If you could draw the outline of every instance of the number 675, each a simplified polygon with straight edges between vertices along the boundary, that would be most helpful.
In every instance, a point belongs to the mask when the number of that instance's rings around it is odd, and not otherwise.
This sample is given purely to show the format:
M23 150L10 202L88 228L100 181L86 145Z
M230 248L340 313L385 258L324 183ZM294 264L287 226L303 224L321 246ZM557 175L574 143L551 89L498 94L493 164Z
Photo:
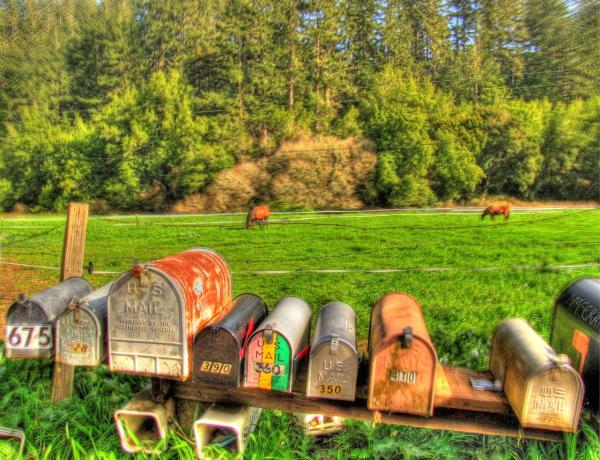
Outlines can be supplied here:
M51 331L50 326L14 326L8 328L7 340L8 344L11 348L47 348L51 346L52 342Z

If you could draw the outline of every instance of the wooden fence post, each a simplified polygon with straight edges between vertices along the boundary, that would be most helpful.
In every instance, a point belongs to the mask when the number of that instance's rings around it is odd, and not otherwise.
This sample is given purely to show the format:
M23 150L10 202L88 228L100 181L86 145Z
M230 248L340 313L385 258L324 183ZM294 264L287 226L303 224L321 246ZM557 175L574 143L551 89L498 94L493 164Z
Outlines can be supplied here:
M83 270L85 243L89 208L87 204L77 203L70 203L68 207L64 242L61 266L60 280L62 281L74 276L82 276ZM56 361L54 365L52 395L51 397L52 401L60 401L71 397L73 389L74 370L74 366L62 364Z

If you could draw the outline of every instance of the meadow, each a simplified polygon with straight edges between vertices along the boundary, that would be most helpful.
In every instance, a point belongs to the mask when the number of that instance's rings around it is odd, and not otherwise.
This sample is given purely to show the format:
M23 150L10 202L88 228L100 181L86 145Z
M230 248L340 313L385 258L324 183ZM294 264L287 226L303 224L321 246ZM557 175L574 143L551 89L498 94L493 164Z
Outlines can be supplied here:
M234 293L254 292L264 298L270 308L284 295L297 295L309 302L316 314L320 306L332 300L344 301L356 309L358 334L363 344L368 332L371 305L384 293L392 290L407 291L420 301L440 361L483 370L487 365L491 333L500 321L511 316L525 317L544 338L548 339L554 298L569 281L584 275L600 275L600 210L594 209L513 211L509 220L480 221L478 213L462 211L443 213L423 210L376 213L310 214L276 214L267 229L244 230L242 215L207 216L93 216L89 222L85 261L93 264L92 274L84 274L96 288L130 267L133 260L148 261L196 246L208 246L225 256L233 272ZM120 449L111 414L146 383L142 378L108 373L105 366L91 370L77 369L74 399L55 405L49 404L51 362L8 361L0 353L0 426L23 428L27 436L27 458L128 458ZM351 421L343 433L322 439L305 438L290 414L266 410L247 447L246 458L556 458L591 459L600 457L600 444L586 413L580 433L566 436L563 444L382 425ZM26 294L54 283L58 276L64 225L64 216L4 216L0 219L2 306L6 305L17 290ZM160 458L196 458L185 433L174 431L167 441L168 451ZM10 446L0 443L0 457L9 455ZM211 454L228 458L228 453L216 450Z

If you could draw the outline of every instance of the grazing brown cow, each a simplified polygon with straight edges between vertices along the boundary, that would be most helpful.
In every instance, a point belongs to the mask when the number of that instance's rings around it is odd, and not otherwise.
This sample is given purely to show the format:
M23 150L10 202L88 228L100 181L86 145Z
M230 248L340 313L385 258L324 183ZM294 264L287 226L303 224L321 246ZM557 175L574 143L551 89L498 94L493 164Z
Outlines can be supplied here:
M508 220L510 213L510 205L491 205L486 208L481 215L482 221L486 215L490 215L492 220L494 220L496 215L500 215L500 214L504 215L504 220Z
M260 228L268 225L268 222L270 211L269 207L265 205L258 206L254 206L248 213L246 221L246 229L253 228L255 223L258 223Z

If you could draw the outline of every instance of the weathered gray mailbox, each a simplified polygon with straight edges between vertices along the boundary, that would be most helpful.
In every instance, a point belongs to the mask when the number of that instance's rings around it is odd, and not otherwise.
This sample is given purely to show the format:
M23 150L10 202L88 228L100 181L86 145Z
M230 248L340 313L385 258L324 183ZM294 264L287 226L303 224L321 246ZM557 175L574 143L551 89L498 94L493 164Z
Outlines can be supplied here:
M54 323L58 316L63 313L71 301L77 300L91 292L93 287L81 277L73 277L28 298L21 298L11 305L7 313L6 340L6 356L10 358L51 358L54 353Z
M97 366L103 361L106 355L105 350L105 336L107 301L108 293L112 283L109 283L78 300L71 302L63 314L56 321L56 361L73 366Z
M526 427L576 432L582 405L583 387L580 376L569 364L567 355L558 355L531 327L524 319L512 318L502 322L494 332L490 360L490 369L493 374L502 384L506 397L522 425Z
M356 316L354 310L347 304L340 302L331 302L321 308L317 319L316 328L312 338L309 361L307 388L307 396L310 397L352 401L355 399L356 383L358 371L358 360L356 346Z
M224 258L209 248L195 248L140 266L135 266L115 280L109 293L107 318L109 367L111 371L139 374L154 377L162 377L185 381L189 377L192 364L192 350L194 337L202 327L223 317L231 306L231 273Z
M245 387L291 392L299 361L306 355L310 328L311 308L305 301L296 297L285 297L276 304L273 310L250 337L246 351L245 374Z
M253 294L242 294L234 299L234 305L230 312L218 323L207 326L200 331L196 337L194 345L194 376L196 380L232 386L236 388L241 385L243 373L244 344L246 340L267 314L267 308L264 302L260 297Z
M582 377L585 387L584 406L596 413L600 412L599 384L600 380L600 277L586 277L577 280L568 285L558 297L554 305L554 309L550 343L557 353L564 353L568 355L574 366Z

